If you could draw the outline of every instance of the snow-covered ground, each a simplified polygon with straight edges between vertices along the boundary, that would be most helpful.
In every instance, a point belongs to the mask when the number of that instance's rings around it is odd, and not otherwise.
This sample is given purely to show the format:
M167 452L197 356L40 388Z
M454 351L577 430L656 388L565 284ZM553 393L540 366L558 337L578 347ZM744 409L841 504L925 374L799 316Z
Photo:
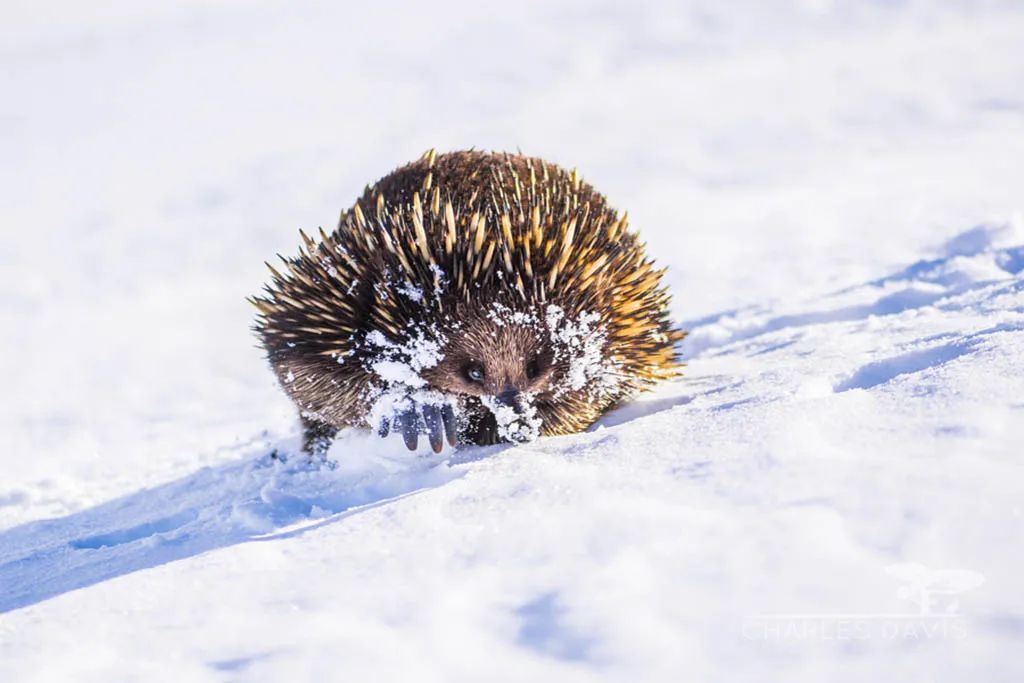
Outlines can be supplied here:
M839 2L396 4L189 2L30 3L6 1L0 10L0 327L3 331L0 481L0 680L807 680L1020 680L1024 675L1024 469L1024 9L1012 2ZM255 346L246 296L259 290L269 255L295 252L298 228L328 227L368 182L428 148L522 149L576 168L629 214L669 273L676 317L689 328L686 376L610 414L591 432L516 446L409 455L400 441L348 433L332 450L333 469L268 457L297 443L295 415Z

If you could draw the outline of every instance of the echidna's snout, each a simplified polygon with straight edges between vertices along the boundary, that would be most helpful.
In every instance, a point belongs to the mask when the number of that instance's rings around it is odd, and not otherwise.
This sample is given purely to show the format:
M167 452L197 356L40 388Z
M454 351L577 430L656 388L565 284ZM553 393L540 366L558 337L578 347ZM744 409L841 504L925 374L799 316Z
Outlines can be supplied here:
M488 408L494 419L497 435L502 439L516 443L522 443L535 440L540 435L541 420L538 416L534 400L534 394L516 389L508 384L505 389L497 394L481 397L481 402Z
M508 385L505 390L498 394L494 397L495 401L500 405L512 408L516 414L520 415L524 412L525 406L523 400L522 392Z

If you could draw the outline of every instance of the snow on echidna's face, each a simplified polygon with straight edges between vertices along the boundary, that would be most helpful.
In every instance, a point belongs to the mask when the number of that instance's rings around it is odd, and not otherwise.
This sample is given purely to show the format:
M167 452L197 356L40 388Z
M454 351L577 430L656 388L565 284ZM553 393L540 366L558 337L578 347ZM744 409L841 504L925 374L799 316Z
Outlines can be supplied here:
M486 443L501 438L513 441L530 441L538 435L543 421L537 414L536 398L548 395L552 389L554 368L551 346L541 330L530 324L496 322L479 317L475 317L450 334L442 356L434 367L424 370L423 375L429 386L447 396L458 397L464 432L471 432L470 440Z
M549 343L536 331L520 325L499 326L487 321L476 320L463 334L456 334L445 349L442 358L435 367L423 372L430 385L446 393L480 397L506 397L511 399L520 394L533 394L546 391L551 388L552 354Z
M554 304L515 309L496 302L455 316L398 346L386 342L368 350L364 360L367 369L377 377L379 390L372 396L371 422L393 421L396 414L409 410L419 413L424 405L451 405L459 417L461 440L476 443L491 443L499 441L528 441L564 422L567 416L555 413L570 406L578 419L593 421L589 413L623 391L616 361L607 357L607 334L596 315L568 315Z

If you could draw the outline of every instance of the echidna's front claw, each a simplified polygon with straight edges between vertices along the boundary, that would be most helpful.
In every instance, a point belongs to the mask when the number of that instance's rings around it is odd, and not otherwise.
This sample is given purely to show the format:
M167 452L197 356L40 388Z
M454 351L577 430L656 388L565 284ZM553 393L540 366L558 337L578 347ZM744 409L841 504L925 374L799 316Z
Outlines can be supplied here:
M419 424L419 418L414 409L408 409L395 416L392 427L395 432L401 431L406 446L410 450L415 450L418 444Z
M427 433L432 450L436 453L440 453L443 447L443 440L440 410L437 406L429 404L423 404L422 411Z
M441 415L447 439L450 446L455 447L457 442L456 420L454 410L451 404L445 404L441 409Z
M377 434L383 438L392 432L401 433L405 444L411 451L418 447L418 438L421 433L427 436L432 449L436 454L443 451L445 438L453 448L457 442L457 425L454 407L448 403L418 403L410 400L404 404L403 409L390 416L381 417L377 425Z

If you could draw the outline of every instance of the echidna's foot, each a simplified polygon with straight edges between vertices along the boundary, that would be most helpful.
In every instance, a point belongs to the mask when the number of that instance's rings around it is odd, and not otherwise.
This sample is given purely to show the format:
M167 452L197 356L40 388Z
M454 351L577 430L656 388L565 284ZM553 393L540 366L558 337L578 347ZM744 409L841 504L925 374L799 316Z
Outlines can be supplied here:
M406 402L402 409L390 417L382 417L378 427L378 434L384 438L391 431L400 432L409 450L415 450L418 445L418 438L421 433L427 435L432 449L436 454L443 450L443 442L446 437L450 446L454 447L457 442L456 416L451 404L418 403L410 399Z

